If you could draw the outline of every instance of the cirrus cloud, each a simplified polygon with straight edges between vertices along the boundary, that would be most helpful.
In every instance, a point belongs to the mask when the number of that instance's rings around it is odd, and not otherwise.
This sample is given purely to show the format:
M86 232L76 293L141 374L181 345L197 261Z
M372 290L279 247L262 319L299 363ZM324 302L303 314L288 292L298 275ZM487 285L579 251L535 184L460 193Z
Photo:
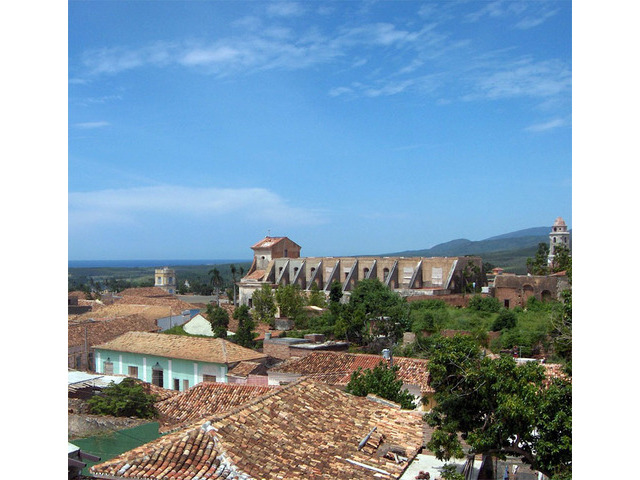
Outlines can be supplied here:
M325 223L324 213L316 210L293 206L275 192L262 188L197 188L182 186L164 186L142 187L123 189L110 189L87 192L69 192L69 227L76 227L105 224L118 224L123 225L134 224L140 220L155 216L167 218L173 216L185 216L202 220L204 222L213 218L233 216L235 221L244 221L267 220L276 225L287 225L296 224L313 225Z

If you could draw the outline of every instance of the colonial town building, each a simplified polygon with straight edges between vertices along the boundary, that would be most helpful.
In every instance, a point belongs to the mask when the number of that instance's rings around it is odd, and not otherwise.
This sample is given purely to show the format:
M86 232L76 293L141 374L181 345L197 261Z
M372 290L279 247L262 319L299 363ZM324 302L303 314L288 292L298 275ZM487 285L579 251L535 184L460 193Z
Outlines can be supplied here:
M175 270L168 267L162 267L164 268L155 269L155 281L154 286L160 288L166 292L172 295L176 293L177 285Z
M251 296L265 284L273 286L296 284L303 290L309 291L314 284L327 295L334 281L339 281L346 299L360 280L376 278L389 287L403 296L424 295L442 295L461 292L469 284L482 281L482 258L475 256L440 257L300 257L301 247L286 237L268 237L251 247L254 252L253 262L247 274L239 283L239 304L252 306Z

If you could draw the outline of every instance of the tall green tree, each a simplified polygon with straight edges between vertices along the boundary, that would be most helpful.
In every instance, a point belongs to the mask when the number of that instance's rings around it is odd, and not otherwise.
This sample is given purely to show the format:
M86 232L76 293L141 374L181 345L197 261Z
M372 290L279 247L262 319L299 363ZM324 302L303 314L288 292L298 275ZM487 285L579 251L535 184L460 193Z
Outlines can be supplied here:
M304 310L305 301L302 295L300 287L295 284L290 284L286 285L279 285L275 292L275 299L280 310L280 315L293 320L298 328L298 323L301 323L305 315Z
M246 348L255 348L256 346L255 338L257 334L255 331L255 323L250 313L249 309L246 305L242 305L235 309L232 317L238 321L238 328L234 340L237 344Z
M572 267L572 263L571 252L567 246L563 245L557 245L554 250L554 256L553 261L550 267L551 272L554 273L564 271L566 271L569 278L571 280Z
M256 320L260 322L269 324L273 328L275 325L275 315L277 310L273 291L271 285L267 284L263 284L261 289L254 291L252 297L253 315Z
M322 308L326 307L327 303L325 295L320 289L317 284L313 282L310 288L310 292L308 300L308 305L314 306Z
M435 406L424 418L435 430L427 446L442 460L463 456L459 435L470 445L473 453L494 455L504 459L506 455L518 456L533 468L552 478L571 476L571 382L565 379L546 380L543 366L532 361L519 366L509 355L494 359L483 356L473 340L462 336L451 338L441 338L430 359L431 386L435 389Z
M409 317L409 309L406 300L386 286L376 278L361 280L352 291L344 315L364 314L365 322L373 322L373 334L387 337L391 342L395 342L402 336L402 332L410 328Z
M397 378L398 366L391 367L381 361L373 370L360 368L352 373L350 380L345 389L347 392L357 396L365 396L369 394L373 394L394 402L400 404L403 409L415 409L414 396L407 391L402 389L403 385L403 381Z
M210 277L210 283L214 290L216 294L217 298L217 303L219 306L220 302L219 297L221 288L224 282L219 270L216 268L212 268L214 269L209 270L208 274Z
M549 248L549 244L540 242L534 258L527 258L526 262L527 272L532 275L547 275L549 272L548 262Z
M211 325L213 332L214 338L227 338L227 332L229 324L229 317L227 311L221 307L217 305L208 304L205 313L207 319Z

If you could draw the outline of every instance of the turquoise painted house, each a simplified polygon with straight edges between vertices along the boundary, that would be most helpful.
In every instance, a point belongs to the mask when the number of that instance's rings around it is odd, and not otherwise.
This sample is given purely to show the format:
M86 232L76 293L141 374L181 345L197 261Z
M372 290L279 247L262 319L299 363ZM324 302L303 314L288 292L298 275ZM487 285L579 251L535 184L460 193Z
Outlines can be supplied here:
M243 361L266 363L267 355L240 346L220 338L207 338L144 332L128 332L110 341L94 347L96 372L108 375L127 375L164 388L183 391L201 382L214 382L227 383L227 372Z

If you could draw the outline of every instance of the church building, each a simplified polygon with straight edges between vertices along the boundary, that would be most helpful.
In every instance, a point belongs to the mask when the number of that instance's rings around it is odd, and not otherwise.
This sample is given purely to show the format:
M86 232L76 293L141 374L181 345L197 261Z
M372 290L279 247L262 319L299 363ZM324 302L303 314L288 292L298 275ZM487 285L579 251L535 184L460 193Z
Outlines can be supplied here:
M268 284L275 288L279 285L298 284L303 291L309 291L314 284L328 295L332 282L337 281L341 283L345 300L360 280L376 278L393 290L404 296L423 295L441 295L461 292L468 284L482 281L482 258L475 256L445 257L300 257L301 246L286 237L274 237L268 236L251 247L254 252L253 262L245 277L239 283L239 305L252 306L251 298L254 291L261 289L263 284Z

